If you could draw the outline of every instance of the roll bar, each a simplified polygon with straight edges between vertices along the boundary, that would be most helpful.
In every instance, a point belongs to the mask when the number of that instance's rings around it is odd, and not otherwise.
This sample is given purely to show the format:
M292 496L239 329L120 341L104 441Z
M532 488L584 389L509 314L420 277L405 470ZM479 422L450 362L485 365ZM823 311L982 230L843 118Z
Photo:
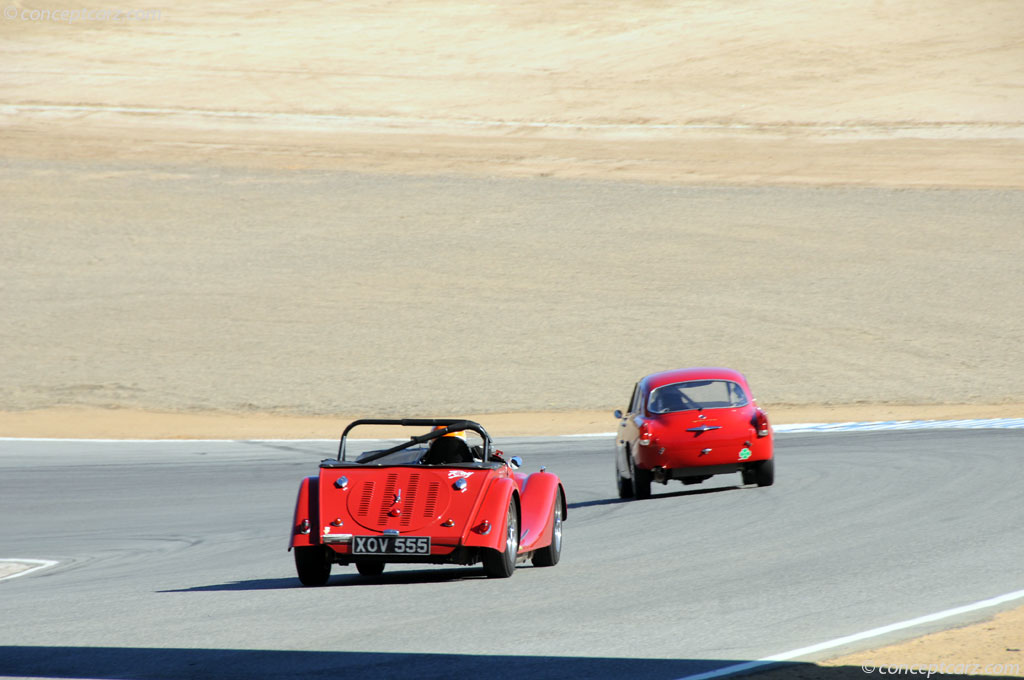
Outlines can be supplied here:
M492 441L489 435L481 425L473 421L462 419L438 419L360 419L352 422L344 430L341 436L337 458L340 461L345 461L346 447L346 440L351 430L360 425L390 425L414 427L440 427L424 434L415 436L408 441L383 451L377 452L365 458L362 462L369 462L406 448L447 435L453 432L468 430L478 433L483 441L483 449L486 457L492 449Z

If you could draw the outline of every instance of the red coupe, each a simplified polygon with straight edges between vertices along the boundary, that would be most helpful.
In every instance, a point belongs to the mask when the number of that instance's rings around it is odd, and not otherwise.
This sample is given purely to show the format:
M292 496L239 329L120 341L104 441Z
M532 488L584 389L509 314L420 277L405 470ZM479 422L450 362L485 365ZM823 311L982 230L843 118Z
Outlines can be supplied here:
M620 497L642 499L650 497L652 481L664 484L674 478L686 484L700 483L714 475L741 472L743 484L773 485L774 477L772 430L765 412L757 406L744 375L731 369L706 367L667 371L645 376L635 385L626 414L616 409L615 415L621 422L617 433L616 478Z
M380 576L387 563L475 564L481 562L488 577L511 577L517 562L531 559L534 566L554 566L560 559L563 526L567 508L564 489L558 476L542 469L529 475L515 472L522 462L517 456L506 460L481 425L467 420L439 419L361 420L348 424L341 437L338 456L321 462L318 475L304 478L299 489L290 538L298 577L303 585L318 586L327 583L333 564L354 565L361 575ZM346 439L353 428L362 425L389 425L432 429L388 448L365 452L352 461L346 458Z

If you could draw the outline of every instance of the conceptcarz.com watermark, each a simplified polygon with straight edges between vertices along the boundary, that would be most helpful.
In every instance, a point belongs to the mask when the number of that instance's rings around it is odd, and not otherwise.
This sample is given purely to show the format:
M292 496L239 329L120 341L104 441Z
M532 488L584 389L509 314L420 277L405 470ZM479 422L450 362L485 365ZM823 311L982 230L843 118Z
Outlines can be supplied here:
M934 675L954 674L959 675L978 675L1019 676L1021 672L1021 665L1014 663L999 664L961 663L931 663L909 664L875 664L869 661L861 665L861 671L867 674L876 673L880 675L918 675L930 678Z
M5 20L12 21L65 23L70 24L78 22L94 22L98 21L113 22L157 21L162 20L162 9L90 9L86 8L78 9L37 9L12 6L5 6L2 13Z

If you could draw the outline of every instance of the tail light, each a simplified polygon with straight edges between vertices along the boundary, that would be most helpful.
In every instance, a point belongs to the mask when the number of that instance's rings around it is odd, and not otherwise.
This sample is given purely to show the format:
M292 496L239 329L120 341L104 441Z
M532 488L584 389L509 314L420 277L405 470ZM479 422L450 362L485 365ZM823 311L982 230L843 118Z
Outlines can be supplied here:
M653 436L650 432L647 425L643 425L639 431L638 436L638 443L642 446L649 446L653 444L655 440Z
M766 413L760 409L756 409L754 421L756 433L758 438L767 437L770 433L770 427Z

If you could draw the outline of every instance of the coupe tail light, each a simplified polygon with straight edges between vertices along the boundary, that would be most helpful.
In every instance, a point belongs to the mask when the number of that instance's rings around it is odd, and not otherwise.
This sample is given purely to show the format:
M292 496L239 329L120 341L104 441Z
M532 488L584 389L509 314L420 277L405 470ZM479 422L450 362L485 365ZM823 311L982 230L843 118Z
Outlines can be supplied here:
M755 413L755 427L758 438L768 436L770 432L770 428L767 416L765 412L759 409Z
M638 432L639 436L638 443L642 446L649 446L654 443L654 438L648 430L644 427Z

